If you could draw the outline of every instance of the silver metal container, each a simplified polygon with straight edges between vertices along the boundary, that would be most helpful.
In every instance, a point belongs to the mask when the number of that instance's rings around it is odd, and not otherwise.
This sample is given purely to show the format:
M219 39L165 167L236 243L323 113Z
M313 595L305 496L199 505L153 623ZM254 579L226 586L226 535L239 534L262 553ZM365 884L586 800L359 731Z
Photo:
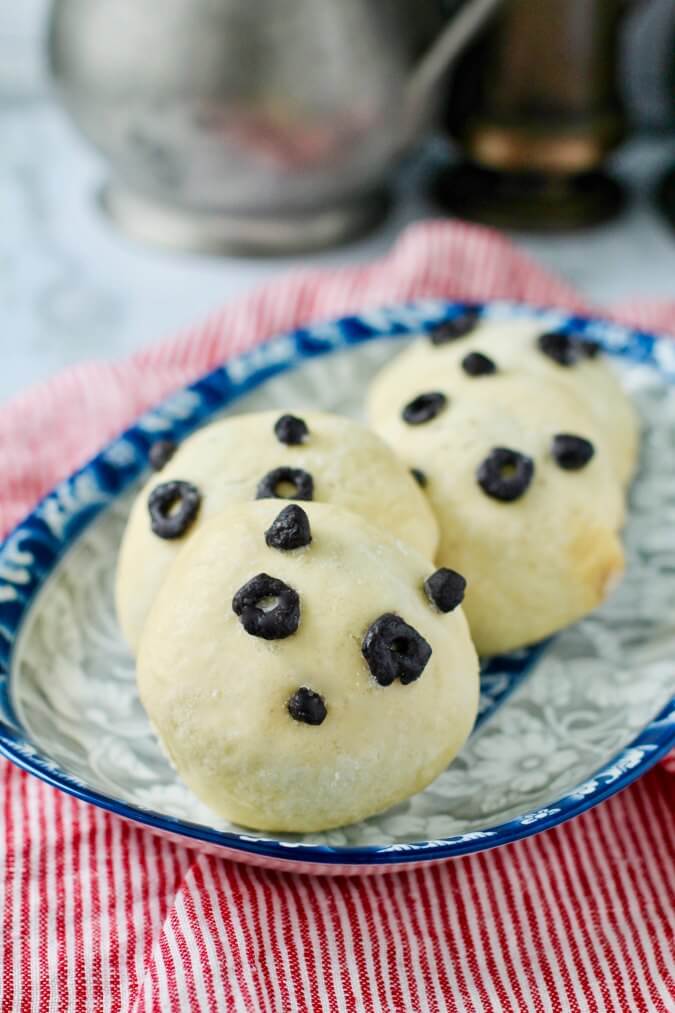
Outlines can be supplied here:
M499 0L467 0L443 27L436 0L162 0L54 0L49 35L50 65L64 102L78 126L109 160L113 177L103 196L107 208L126 230L140 238L178 248L211 251L276 252L302 250L332 244L367 228L382 212L391 166L429 120L436 81Z

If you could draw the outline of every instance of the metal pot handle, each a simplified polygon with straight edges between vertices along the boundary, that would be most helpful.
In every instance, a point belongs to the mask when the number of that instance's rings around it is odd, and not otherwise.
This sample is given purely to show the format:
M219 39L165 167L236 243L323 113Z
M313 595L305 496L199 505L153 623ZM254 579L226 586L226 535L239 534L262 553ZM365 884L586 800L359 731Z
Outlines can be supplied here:
M404 99L404 144L409 143L413 139L419 128L420 121L430 105L434 88L443 74L492 13L497 9L503 0L466 0L457 13L451 16L449 22L413 68L407 83Z

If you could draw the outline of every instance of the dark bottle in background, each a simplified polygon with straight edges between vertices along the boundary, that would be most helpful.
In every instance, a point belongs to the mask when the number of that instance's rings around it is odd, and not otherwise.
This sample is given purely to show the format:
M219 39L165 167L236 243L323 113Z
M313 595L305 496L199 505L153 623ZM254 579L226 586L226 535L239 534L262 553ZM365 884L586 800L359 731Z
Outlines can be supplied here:
M625 136L626 120L619 83L620 39L625 15L635 4L629 0L505 0L503 7L457 64L444 114L444 127L459 144L465 162L442 173L435 186L439 201L458 214L497 225L541 229L574 227L605 220L621 207L621 189L602 170L604 159Z

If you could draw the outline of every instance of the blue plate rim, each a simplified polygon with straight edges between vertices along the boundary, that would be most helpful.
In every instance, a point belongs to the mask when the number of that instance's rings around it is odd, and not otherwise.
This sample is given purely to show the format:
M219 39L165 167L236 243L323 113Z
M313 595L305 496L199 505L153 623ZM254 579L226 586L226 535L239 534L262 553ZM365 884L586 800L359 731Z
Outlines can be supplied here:
M148 810L94 790L41 754L25 735L12 702L12 655L28 614L45 581L88 524L147 469L148 448L158 436L182 439L234 401L273 377L311 359L382 338L403 337L426 331L470 308L491 319L537 318L546 326L597 340L608 353L638 365L652 366L669 383L675 383L675 341L603 319L515 301L459 302L431 299L378 308L284 333L218 366L194 382L177 390L144 414L80 468L54 487L6 537L0 548L0 753L19 767L72 796L150 828L235 851L288 863L366 866L439 860L493 848L553 827L580 814L632 783L675 746L675 695L627 746L585 781L547 806L482 830L431 841L362 846L310 844L224 831Z

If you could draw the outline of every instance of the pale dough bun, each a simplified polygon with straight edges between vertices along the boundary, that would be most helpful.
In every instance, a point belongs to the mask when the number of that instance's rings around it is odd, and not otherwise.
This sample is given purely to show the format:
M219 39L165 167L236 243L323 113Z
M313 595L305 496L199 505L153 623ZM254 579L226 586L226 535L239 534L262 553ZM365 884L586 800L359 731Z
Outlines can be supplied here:
M621 484L627 485L635 469L639 438L639 425L635 409L611 365L602 354L592 359L582 355L573 366L562 366L539 350L536 339L547 329L539 322L528 319L478 323L477 327L464 337L435 346L426 335L415 341L380 372L371 386L369 394L369 415L374 418L383 418L400 407L397 400L403 390L410 390L411 384L421 389L435 389L441 380L447 389L458 392L460 388L473 389L476 384L490 382L494 377L470 377L461 369L461 362L470 352L481 352L493 361L501 375L525 374L531 376L535 383L553 380L573 391L604 435Z
M141 641L137 670L141 700L178 773L193 792L221 817L260 830L311 832L341 826L381 811L427 786L455 756L473 727L478 700L478 663L461 606L444 615L431 604L422 587L434 566L413 549L375 529L358 515L327 504L303 503L311 528L311 544L288 551L268 547L264 534L285 504L269 500L232 506L202 524L177 557L152 608ZM426 640L433 651L417 680L380 685L371 673L360 648L369 625L385 613L396 613ZM283 581L299 595L300 620L296 631L283 639L269 640L248 633L231 607L235 593L260 572ZM322 724L312 725L290 716L287 703L302 686L321 696L326 711Z
M424 471L427 477L426 493L439 521L441 540L436 563L462 572L469 582L464 606L476 647L481 655L501 653L532 643L581 618L602 602L623 571L623 554L618 532L624 513L623 494L598 427L567 387L525 375L506 374L474 379L470 388L453 382L446 386L436 375L433 390L447 393L448 406L429 422L410 426L401 419L401 408L430 382L424 374L421 379L411 370L404 376L390 373L387 379L388 409L381 415L383 396L374 397L372 423L408 464ZM535 471L528 487L520 497L506 503L487 494L478 482L477 469L495 447L510 448L532 459ZM552 440L560 433L582 437L593 444L596 454L580 470L565 470L553 459Z
M317 412L302 412L309 433L299 445L285 445L275 436L274 425L283 414L277 411L233 416L202 429L183 443L167 464L145 485L133 506L121 546L117 570L116 593L117 614L124 636L132 649L136 649L149 608L175 555L206 519L231 503L255 501L258 483L268 472L282 465L304 470L314 478L313 500L334 503L359 513L378 527L417 548L426 558L433 558L439 540L436 521L423 493L404 465L379 437L350 419ZM199 491L202 500L196 520L182 537L167 540L152 532L147 501L154 488L172 480L190 481Z

